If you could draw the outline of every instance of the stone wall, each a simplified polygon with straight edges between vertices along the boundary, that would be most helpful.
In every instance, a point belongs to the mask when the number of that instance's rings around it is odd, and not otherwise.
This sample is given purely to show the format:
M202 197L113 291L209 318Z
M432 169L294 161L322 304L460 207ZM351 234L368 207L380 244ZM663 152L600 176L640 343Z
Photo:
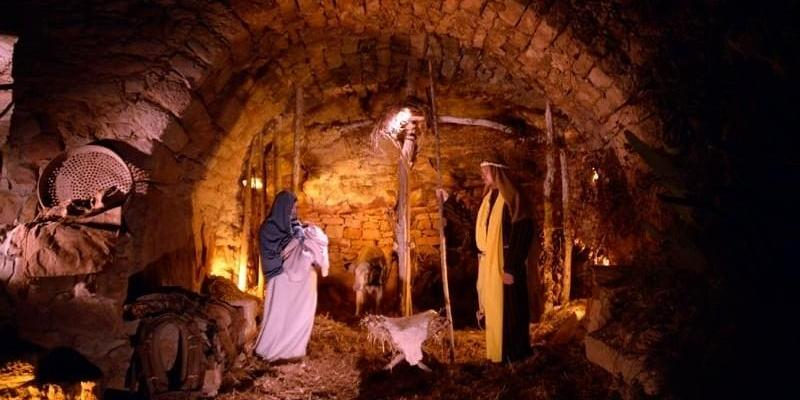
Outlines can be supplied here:
M4 143L7 138L10 126L11 116L13 113L13 92L10 86L13 84L12 69L13 53L14 45L17 40L16 36L0 34L0 144Z
M10 124L14 109L13 98L13 91L9 85L13 85L12 69L13 53L14 45L17 40L15 36L0 34L0 145L4 144L7 140L10 128ZM7 222L12 222L16 219L18 204L17 195L10 190L11 183L7 178L0 181L0 220ZM0 157L0 171L2 171L2 161L5 156L3 153Z
M215 261L211 249L223 248L229 254L242 213L235 205L239 169L225 166L241 165L251 138L267 124L286 115L295 83L305 86L309 108L329 102L342 94L355 93L361 100L405 89L423 98L427 79L425 60L431 58L437 82L460 88L461 95L483 100L487 107L508 112L517 106L539 114L546 98L576 127L576 142L591 148L608 145L620 162L628 183L635 185L641 170L637 157L629 157L621 132L628 129L650 142L659 125L641 106L625 103L633 84L627 68L647 57L633 34L615 30L619 19L590 20L595 28L613 33L628 46L597 49L594 39L579 32L593 14L561 2L536 2L526 5L513 1L367 2L365 7L345 3L238 2L198 2L175 8L170 1L143 8L135 3L93 4L60 1L58 7L42 7L28 26L34 27L43 20L52 21L47 31L24 34L17 81L23 88L7 153L24 156L4 159L4 170L20 182L6 213L30 220L37 204L31 194L39 166L62 149L100 139L120 139L150 157L160 188L134 218L149 221L170 221L153 230L146 222L135 235L141 263L150 264L168 259L195 260L207 266ZM189 270L171 282L193 287L197 281ZM25 146L37 142L36 151ZM111 23L104 25L94 22L101 19Z

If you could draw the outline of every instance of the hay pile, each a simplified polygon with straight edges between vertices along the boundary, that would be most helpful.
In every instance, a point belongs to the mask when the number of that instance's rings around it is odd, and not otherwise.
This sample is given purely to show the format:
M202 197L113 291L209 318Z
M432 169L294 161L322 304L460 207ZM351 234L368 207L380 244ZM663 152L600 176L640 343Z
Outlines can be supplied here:
M485 361L484 335L482 331L456 331L456 364L446 364L446 349L434 344L426 344L424 362L434 370L428 373L402 362L390 372L382 369L391 355L382 353L379 346L371 346L364 331L333 320L328 315L317 315L307 357L301 360L269 364L258 361L250 361L249 372L243 372L244 379L237 383L227 385L218 398L226 400L261 399L483 399L510 398L532 399L547 398L589 398L600 399L610 397L610 379L606 373L585 360L582 345L574 341L559 347L536 347L534 357L512 365L492 364Z

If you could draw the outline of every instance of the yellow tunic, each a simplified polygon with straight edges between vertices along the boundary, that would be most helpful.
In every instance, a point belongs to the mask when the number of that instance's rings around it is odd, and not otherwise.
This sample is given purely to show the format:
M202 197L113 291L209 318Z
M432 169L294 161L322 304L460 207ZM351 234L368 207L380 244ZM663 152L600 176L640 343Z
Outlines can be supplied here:
M479 305L485 316L487 358L494 362L500 362L502 358L503 304L503 284L502 280L504 263L503 252L502 229L503 210L505 205L505 200L499 192L493 207L490 207L491 190L484 197L478 213L476 224L476 244L480 252L477 286Z

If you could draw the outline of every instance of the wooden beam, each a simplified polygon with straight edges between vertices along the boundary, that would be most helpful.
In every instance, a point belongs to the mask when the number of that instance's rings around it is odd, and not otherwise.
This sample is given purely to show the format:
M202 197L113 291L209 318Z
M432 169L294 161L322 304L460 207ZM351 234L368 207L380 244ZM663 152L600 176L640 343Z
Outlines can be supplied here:
M436 119L439 123L469 126L478 126L499 131L508 134L512 134L515 132L514 128L502 124L494 121L483 119L466 118L453 116L440 116ZM376 122L370 119L369 120L365 120L341 124L327 124L326 127L331 129L335 129L341 131L345 131L357 129L367 126L373 126ZM422 117L412 117L410 121L419 121L423 119Z
M511 134L514 133L514 129L510 127L490 120L482 119L465 118L450 116L440 116L438 119L439 122L449 124L465 125L474 126L478 126L500 131L507 134Z

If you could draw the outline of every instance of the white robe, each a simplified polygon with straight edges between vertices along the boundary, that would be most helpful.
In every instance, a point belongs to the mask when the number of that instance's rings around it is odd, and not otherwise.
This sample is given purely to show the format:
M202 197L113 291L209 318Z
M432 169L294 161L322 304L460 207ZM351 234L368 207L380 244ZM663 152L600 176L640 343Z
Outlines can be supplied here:
M305 356L313 325L317 302L317 275L311 264L320 266L323 276L327 275L329 265L327 251L328 238L324 234L321 229L315 226L309 226L306 230L306 236L304 240L293 239L283 252L284 271L269 280L265 292L264 311L260 333L254 350L256 354L269 361L298 358Z

